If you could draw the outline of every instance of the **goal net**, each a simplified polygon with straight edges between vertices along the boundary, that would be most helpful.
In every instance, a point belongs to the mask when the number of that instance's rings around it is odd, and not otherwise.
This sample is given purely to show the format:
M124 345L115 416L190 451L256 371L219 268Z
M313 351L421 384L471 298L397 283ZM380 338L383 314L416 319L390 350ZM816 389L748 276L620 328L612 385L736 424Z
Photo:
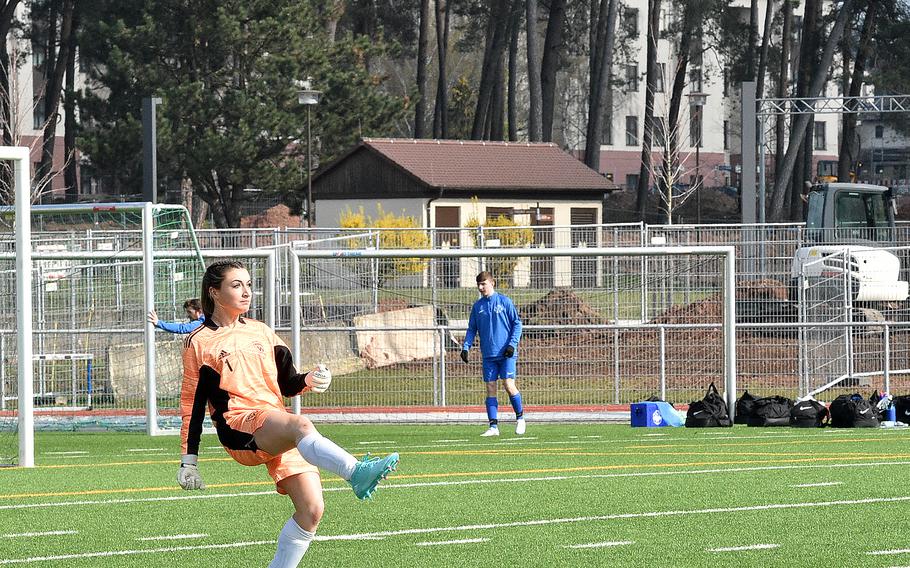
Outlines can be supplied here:
M142 204L86 204L35 206L31 208L32 392L35 429L75 430L100 426L110 427L143 421L149 407L146 395L150 370L160 383L180 385L179 336L149 330L146 321L147 310L153 306L162 320L185 320L183 301L198 296L198 286L204 267L188 214L182 206ZM15 290L17 277L14 240L14 219L11 208L0 210L0 285L5 289L0 300L0 399L0 464L17 463L19 411L21 399L18 389ZM173 386L160 392L164 396L173 396ZM151 353L155 365L146 364Z

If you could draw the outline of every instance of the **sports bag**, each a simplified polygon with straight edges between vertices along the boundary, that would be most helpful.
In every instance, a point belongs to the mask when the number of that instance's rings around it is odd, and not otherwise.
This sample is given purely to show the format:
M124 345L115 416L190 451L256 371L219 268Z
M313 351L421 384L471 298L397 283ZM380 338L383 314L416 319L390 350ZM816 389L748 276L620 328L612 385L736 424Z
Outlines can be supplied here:
M788 398L780 396L771 396L758 399L755 401L752 415L747 422L748 426L756 426L760 427L775 426L789 426L790 420L790 411L793 406L793 402Z
M902 395L893 397L892 404L894 405L896 416L896 420L910 425L910 395Z
M736 401L734 422L737 424L747 424L749 419L752 415L754 409L756 398L747 391L745 391L741 397Z
M713 381L709 386L706 395L702 400L693 402L689 405L685 423L685 427L727 427L732 426L726 403L718 392Z
M804 400L797 400L791 409L790 414L790 425L793 427L802 427L806 428L815 427L823 427L829 422L830 414L827 407L818 401L812 398Z
M868 427L879 427L879 421L877 417L875 408L865 399L858 393L851 395L840 395L830 404L831 426L839 428Z

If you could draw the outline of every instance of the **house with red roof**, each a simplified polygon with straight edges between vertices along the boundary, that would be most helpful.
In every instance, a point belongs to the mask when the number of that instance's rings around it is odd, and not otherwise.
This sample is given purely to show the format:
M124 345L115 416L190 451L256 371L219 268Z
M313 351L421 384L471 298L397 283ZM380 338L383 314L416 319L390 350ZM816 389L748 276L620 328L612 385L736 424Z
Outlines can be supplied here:
M315 174L312 183L316 227L324 228L338 227L342 215L348 210L356 212L362 208L365 214L375 218L379 210L412 216L424 227L434 229L435 246L470 246L464 227L482 225L486 220L504 216L519 225L534 227L535 246L577 247L582 240L592 241L592 237L577 237L583 232L571 230L553 231L556 226L588 226L602 223L604 198L618 188L612 182L554 144L538 143L410 139L366 139ZM595 234L589 227L584 233ZM595 246L594 241L581 244Z

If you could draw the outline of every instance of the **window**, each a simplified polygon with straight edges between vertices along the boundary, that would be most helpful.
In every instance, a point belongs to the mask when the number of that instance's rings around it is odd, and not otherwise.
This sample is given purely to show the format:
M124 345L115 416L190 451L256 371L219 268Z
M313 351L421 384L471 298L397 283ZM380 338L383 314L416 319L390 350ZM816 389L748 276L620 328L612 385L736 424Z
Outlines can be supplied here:
M730 74L728 70L724 68L723 73L723 91L722 93L724 97L729 96Z
M884 129L883 125L876 125L875 128L875 138L879 139L883 139Z
M38 130L43 130L47 121L46 119L44 106L45 105L43 96L35 101L33 113L33 129Z
M723 122L723 146L724 150L730 150L729 137L729 121L725 120Z
M630 91L633 92L638 90L638 69L637 65L626 65L626 75L625 79L626 87L626 91Z
M827 146L826 141L826 132L825 128L826 122L814 122L814 149L819 150L825 150Z
M666 63L657 63L657 71L655 81L655 92L665 92L665 87Z
M636 190L638 186L639 178L639 174L626 174L626 189L632 190Z
M690 147L702 147L702 117L703 107L695 107L690 116L689 141Z
M639 34L638 23L638 19L639 11L636 9L626 7L623 11L622 25L623 29L628 37L633 38L637 38Z
M639 144L638 137L638 116L626 116L626 146L636 146Z
M507 219L512 220L514 216L514 209L510 207L486 207L485 213L486 217L486 220L493 220L499 217L504 217Z

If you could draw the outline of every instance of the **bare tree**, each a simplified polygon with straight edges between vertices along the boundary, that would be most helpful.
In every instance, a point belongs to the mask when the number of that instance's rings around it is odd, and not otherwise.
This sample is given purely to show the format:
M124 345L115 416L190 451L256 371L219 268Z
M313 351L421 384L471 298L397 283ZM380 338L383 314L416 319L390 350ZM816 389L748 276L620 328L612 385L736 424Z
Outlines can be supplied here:
M872 54L872 41L879 2L875 0L871 0L867 4L865 15L850 80L849 87L846 92L848 97L858 97L861 93L861 87L863 83L867 64ZM850 173L854 168L857 152L856 130L857 116L856 112L847 112L842 115L842 134L840 144L838 167L838 181L852 181ZM855 111L856 105L854 101L848 101L848 110Z
M809 124L814 118L814 114L799 114L795 124L791 130L789 142L782 166L777 173L769 217L773 219L780 219L783 213L786 181L793 173L796 162L796 155L803 142ZM831 65L836 47L843 35L845 27L853 8L854 0L844 0L824 47L820 63L814 70L809 91L807 96L814 97L820 94L824 85L828 70ZM794 186L793 191L798 191Z
M746 76L747 80L751 81L755 80L756 61L756 49L758 41L758 0L750 0L750 8L749 31L748 43L746 57Z
M701 176L696 176L688 164L692 156L692 152L681 153L678 148L678 142L683 132L687 117L671 119L670 107L665 106L665 111L655 123L662 126L655 128L656 142L661 146L661 157L649 163L649 173L654 178L661 209L666 224L673 224L673 212L681 207L687 200L698 192L702 182ZM687 178L691 183L684 183ZM700 140L694 142L699 145Z
M44 65L45 75L45 82L43 102L46 121L44 127L41 159L35 174L39 178L52 175L56 135L56 129L59 116L58 110L62 93L63 83L68 61L68 53L71 46L70 36L73 32L74 0L64 0L60 14L59 37L57 33L58 17L57 2L51 2L50 15L46 23L46 49Z
M449 33L449 13L448 0L435 0L435 12L437 47L437 60L438 64L437 83L433 123L433 137L439 139L448 138L448 123L447 119L448 105L448 90L446 69Z
M764 88L765 78L767 71L767 64L774 8L774 0L766 0L766 8L760 49L758 70L756 78L756 92L758 98L764 98Z
M492 125L495 121L493 115L495 114L494 99L501 90L501 68L503 55L507 41L511 0L488 0L489 9L483 58L476 106L471 133L471 140L481 140L490 135ZM500 79L499 88L497 88L497 79Z
M429 47L429 0L420 0L419 12L416 80L417 84L417 100L415 106L414 138L425 138L425 128L427 101L427 58Z
M778 73L776 97L785 98L788 94L788 89L790 74L790 58L792 38L793 0L783 0L782 10L783 14L780 62ZM780 163L782 164L785 151L786 117L781 113L776 116L775 133L775 152L774 156L775 172L776 179Z
M639 219L644 220L645 212L650 181L649 165L651 161L651 150L653 129L654 95L658 70L657 59L657 43L659 36L659 28L661 0L648 0L647 60L644 125L642 136L642 148L640 172L638 182L636 208Z
M541 90L542 140L546 142L552 141L552 136L554 116L556 84L556 75L565 47L564 37L566 14L566 0L551 0L541 66Z
M529 124L528 137L531 142L539 142L542 138L541 115L542 94L541 89L541 72L537 32L538 19L537 14L538 0L526 0L527 58L528 81L529 87Z
M592 34L593 39L590 50L590 68L589 107L584 162L592 169L599 172L600 162L600 152L604 127L605 94L609 91L613 57L616 24L619 0L600 0L596 22L591 22L595 29Z

